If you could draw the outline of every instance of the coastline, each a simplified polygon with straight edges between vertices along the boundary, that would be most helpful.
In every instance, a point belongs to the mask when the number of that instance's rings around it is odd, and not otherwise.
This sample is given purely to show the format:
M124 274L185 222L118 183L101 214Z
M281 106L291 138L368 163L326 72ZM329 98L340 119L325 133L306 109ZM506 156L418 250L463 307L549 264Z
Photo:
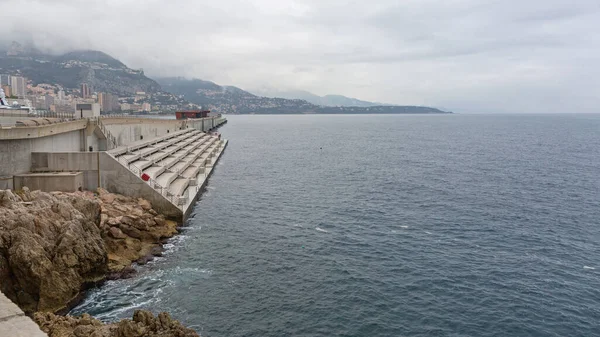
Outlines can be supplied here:
M140 332L131 336L152 336L151 331L161 331L161 336L198 336L193 330L187 329L166 314L160 314L156 319L148 312L135 313L133 321L115 323L106 326L86 315L78 317L62 316L82 300L87 289L100 285L107 280L132 277L136 273L132 263L143 265L162 254L165 240L178 234L180 224L157 213L146 199L122 196L98 189L97 193L89 192L51 192L31 191L26 188L20 191L0 190L0 284L2 292L29 316L34 318L40 327L51 336L70 336L64 331L82 326L96 326L109 336L123 329ZM171 328L180 334L170 334Z

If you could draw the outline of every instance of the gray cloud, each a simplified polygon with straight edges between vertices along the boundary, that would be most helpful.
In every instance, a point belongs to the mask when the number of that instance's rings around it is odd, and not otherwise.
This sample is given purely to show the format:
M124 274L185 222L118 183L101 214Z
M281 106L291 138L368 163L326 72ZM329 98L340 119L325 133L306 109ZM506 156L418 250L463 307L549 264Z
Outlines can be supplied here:
M183 0L81 0L1 0L0 43L15 40L30 41L43 50L58 53L74 49L98 49L115 56L133 68L144 68L148 75L197 77L248 89L270 87L285 89L304 89L321 95L334 93L370 100L401 104L423 104L470 112L598 112L600 77L597 61L600 56L600 37L595 33L600 27L600 4L597 0L495 1L461 0L381 0L377 1L257 0L251 2L240 0L203 1Z

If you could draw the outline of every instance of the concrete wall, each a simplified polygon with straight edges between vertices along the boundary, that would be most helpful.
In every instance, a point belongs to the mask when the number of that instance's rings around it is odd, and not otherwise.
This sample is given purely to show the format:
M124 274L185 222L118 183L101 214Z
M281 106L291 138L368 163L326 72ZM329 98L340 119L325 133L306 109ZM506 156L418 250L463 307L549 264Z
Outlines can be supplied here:
M166 134L180 130L184 128L184 122L177 120L171 120L144 118L102 118L102 122L106 128L117 140L117 144L120 146L127 145L135 141L139 141L143 138L144 140L166 135Z
M194 128L203 131L208 131L225 122L225 118L221 117L214 117L199 119L176 120L172 119L138 118L102 118L102 122L106 128L117 140L118 146L123 146L142 139L146 140L157 137L166 135L168 133L173 132L187 128Z
M32 168L31 152L66 152L89 151L89 146L93 147L93 151L106 150L107 142L96 135L97 128L86 120L75 121L32 127L22 127L0 128L0 189L13 189L13 175L29 172ZM116 137L119 145L126 145L141 139L149 139L187 128L193 128L203 131L207 131L225 122L224 118L213 118L182 120L173 120L142 118L102 118L102 121L111 134ZM79 170L84 171L84 183L85 189L94 190L98 187L98 175L97 170L87 170L70 167L62 169L48 166L48 171ZM36 170L42 170L41 165L36 165Z
M31 173L14 176L14 189L17 190L21 189L26 186L31 190L39 190L49 192L54 191L73 192L79 190L83 190L83 184L84 186L83 178L84 176L82 172L58 172L56 173Z
M0 291L0 336L7 337L47 337L46 333L43 333L35 322L25 315L25 313L15 304L2 293Z
M1 116L0 114L0 125L7 126L13 126L15 125L17 121L21 121L24 120L29 119L29 116L26 115L21 117L11 117Z
M127 196L146 199L151 202L152 206L157 212L177 221L182 221L183 215L182 210L177 207L159 193L152 188L139 177L123 166L115 159L103 151L100 155L100 176L101 186L110 192L122 194Z
M31 152L77 151L81 151L83 143L82 130L75 130L69 132L57 134L50 136L28 139L0 140L0 178L0 189L12 188L12 175L29 172L31 167Z
M39 153L35 152L31 154L31 171L35 172L62 171L81 171L83 174L83 189L87 190L94 191L99 187L98 174L100 152L45 152Z

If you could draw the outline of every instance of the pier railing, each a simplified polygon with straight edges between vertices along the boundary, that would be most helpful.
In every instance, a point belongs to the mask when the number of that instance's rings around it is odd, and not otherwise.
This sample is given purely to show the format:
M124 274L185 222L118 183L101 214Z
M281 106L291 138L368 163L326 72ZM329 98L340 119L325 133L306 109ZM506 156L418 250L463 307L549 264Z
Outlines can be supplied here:
M115 148L118 146L116 136L115 138L109 130L108 130L99 117L90 118L90 120L96 124L107 139L107 150L110 150Z
M188 197L182 196L177 196L171 192L168 188L164 187L160 184L153 178L149 176L149 179L145 182L152 188L159 193L173 204L182 209L187 202ZM144 181L141 177L143 173L143 170L137 166L128 162L125 158L121 157L117 157L117 161L122 164L126 167L137 176Z

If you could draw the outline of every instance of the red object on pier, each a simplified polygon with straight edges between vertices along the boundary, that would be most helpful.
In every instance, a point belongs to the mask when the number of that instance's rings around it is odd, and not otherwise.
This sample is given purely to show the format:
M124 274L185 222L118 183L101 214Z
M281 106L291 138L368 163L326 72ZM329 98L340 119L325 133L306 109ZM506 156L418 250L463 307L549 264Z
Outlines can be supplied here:
M150 177L148 174L144 173L141 175L142 180L147 181L151 178Z
M203 118L207 117L210 112L209 110L190 110L188 111L177 111L176 114L176 119L180 120L183 119L190 119Z

